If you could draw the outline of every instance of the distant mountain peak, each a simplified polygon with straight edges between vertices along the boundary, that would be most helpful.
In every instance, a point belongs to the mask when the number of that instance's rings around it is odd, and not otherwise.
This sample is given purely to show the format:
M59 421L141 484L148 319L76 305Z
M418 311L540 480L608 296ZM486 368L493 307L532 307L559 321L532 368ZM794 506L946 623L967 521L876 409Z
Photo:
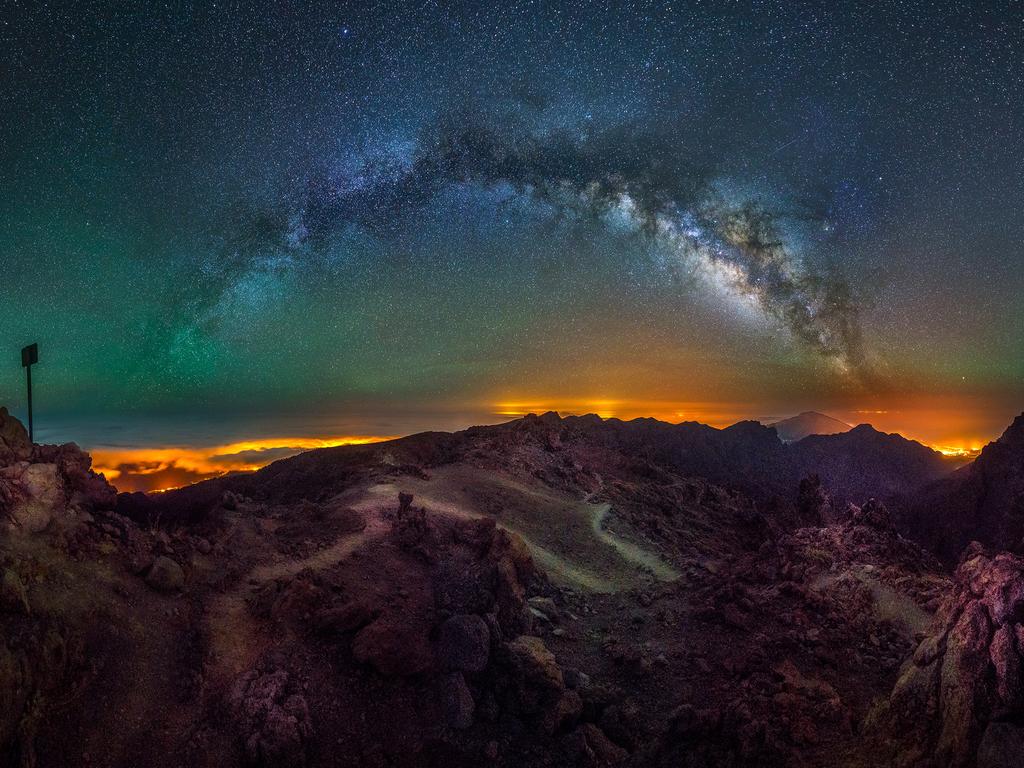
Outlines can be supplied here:
M1006 445L1017 445L1024 446L1024 412L1016 417L1009 427L1006 429L997 441L998 443Z
M774 427L780 439L786 442L794 442L810 435L828 435L846 432L852 429L851 425L827 415L816 411L805 411L796 416L776 422L770 425Z

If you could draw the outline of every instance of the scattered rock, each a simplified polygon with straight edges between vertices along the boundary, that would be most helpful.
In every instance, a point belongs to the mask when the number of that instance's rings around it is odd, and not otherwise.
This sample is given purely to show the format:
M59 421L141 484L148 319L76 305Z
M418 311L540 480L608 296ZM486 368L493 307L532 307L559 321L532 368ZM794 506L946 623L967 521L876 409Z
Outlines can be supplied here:
M528 604L535 616L551 623L560 623L561 618L559 609L552 599L548 597L535 596L528 599Z

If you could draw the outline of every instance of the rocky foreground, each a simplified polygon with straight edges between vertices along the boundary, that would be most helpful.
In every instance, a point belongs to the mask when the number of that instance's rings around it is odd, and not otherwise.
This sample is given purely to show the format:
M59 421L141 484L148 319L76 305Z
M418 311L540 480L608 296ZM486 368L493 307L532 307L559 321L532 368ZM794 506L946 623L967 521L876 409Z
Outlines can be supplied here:
M953 572L899 527L912 517L908 493L934 493L943 466L926 451L864 430L787 445L751 426L724 432L543 416L452 435L422 435L388 443L311 452L249 475L224 478L158 496L117 495L76 446L32 446L17 421L0 409L0 764L15 766L969 766L988 768L1024 765L1024 559L970 543ZM849 500L874 482L884 500ZM873 448L852 473L850 457Z

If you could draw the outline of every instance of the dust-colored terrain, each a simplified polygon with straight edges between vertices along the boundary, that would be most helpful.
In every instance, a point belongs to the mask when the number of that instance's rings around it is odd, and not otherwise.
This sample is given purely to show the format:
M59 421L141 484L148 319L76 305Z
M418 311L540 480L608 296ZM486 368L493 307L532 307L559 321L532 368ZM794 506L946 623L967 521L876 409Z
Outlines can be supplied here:
M0 764L16 766L874 766L1020 766L1024 715L1024 560L972 547L955 574L898 528L903 499L942 470L920 447L861 432L788 445L750 425L722 432L692 425L530 417L502 426L310 452L250 474L225 477L165 494L116 496L75 447L31 446L6 412L0 428L0 585ZM849 502L875 476L884 499ZM867 454L849 475L851 444Z

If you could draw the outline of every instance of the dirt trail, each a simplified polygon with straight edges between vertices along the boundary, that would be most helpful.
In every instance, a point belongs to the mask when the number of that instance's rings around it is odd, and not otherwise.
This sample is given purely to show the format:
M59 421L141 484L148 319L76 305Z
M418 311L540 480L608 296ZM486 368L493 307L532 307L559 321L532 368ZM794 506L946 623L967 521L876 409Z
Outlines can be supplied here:
M680 575L656 554L621 538L603 526L610 506L571 499L545 488L527 486L502 474L477 471L470 477L437 470L429 480L410 478L369 488L367 492L370 496L394 498L400 490L412 492L418 504L435 513L468 518L492 516L498 525L522 537L535 559L552 580L573 588L598 593L611 593L637 587L652 579L671 582Z
M379 510L364 504L361 510L366 516L366 527L360 531L343 534L334 544L319 550L304 558L288 558L283 556L271 562L257 565L238 581L234 589L212 599L207 614L211 646L216 665L213 675L217 682L228 683L252 666L261 653L274 642L274 638L266 636L249 614L247 598L264 583L278 579L293 576L306 569L321 570L340 563L368 541L381 537L388 527Z
M595 505L587 504L591 509L593 532L601 541L613 547L624 559L633 563L639 568L647 570L657 579L663 581L673 581L679 579L681 574L662 560L657 554L646 550L635 544L619 537L611 530L606 528L604 524L611 507L609 503Z

